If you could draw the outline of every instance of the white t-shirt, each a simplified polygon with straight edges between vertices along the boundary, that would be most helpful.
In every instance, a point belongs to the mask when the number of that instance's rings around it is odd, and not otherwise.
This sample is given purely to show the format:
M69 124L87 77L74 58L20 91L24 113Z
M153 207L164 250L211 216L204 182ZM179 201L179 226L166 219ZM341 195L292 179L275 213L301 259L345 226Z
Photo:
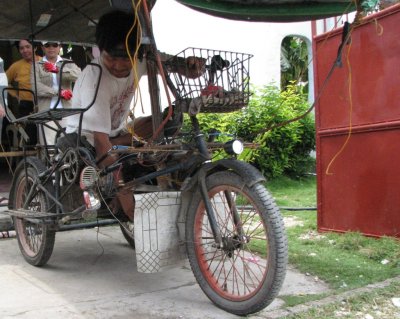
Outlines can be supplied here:
M127 78L118 78L111 75L101 61L101 57L92 60L92 62L98 64L102 67L102 74L98 93L94 104L84 114L82 124L82 135L85 135L90 143L94 146L93 136L93 132L99 132L108 134L111 138L117 136L124 127L127 118L129 114L131 103L135 91L134 82L134 74L133 69ZM95 90L99 75L99 69L89 64L81 73L74 86L73 93L72 108L86 108L91 102L95 94ZM67 126L67 133L77 132L79 122L79 116L75 115L66 118ZM138 81L146 71L144 59L142 62L138 62L137 69Z

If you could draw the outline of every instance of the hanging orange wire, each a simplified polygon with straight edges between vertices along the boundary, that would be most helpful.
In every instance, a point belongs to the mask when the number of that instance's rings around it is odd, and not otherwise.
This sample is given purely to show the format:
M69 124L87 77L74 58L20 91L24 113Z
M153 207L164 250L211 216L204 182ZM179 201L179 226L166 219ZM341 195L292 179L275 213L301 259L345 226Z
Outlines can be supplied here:
M353 109L352 86L352 72L350 60L349 56L350 54L351 46L352 42L350 40L349 46L347 52L346 60L346 64L348 69L348 86L349 108L349 128L346 139L341 147L333 157L330 161L325 171L325 175L332 175L334 174L330 171L331 167L335 161L345 149L349 142L352 134L352 117ZM361 24L363 16L360 11L361 9L358 1L356 1L357 9L358 9L353 23L350 29L349 34L351 34L354 29L354 27ZM375 28L378 36L381 36L383 33L383 28L375 18L374 20Z
M349 55L350 55L351 45L351 40L347 51L346 62L346 63L348 70L348 85L349 107L349 128L347 136L345 141L341 147L333 157L327 166L325 173L327 175L332 175L334 174L330 172L330 169L332 165L337 158L344 150L349 142L350 138L352 134L352 118L353 108L352 87L352 72L350 60Z

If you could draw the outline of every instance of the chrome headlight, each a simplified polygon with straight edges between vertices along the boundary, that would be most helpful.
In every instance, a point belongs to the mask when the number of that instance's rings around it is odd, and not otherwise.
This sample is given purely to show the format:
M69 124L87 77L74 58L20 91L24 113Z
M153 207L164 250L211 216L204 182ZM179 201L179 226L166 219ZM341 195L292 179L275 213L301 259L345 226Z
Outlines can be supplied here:
M243 143L239 140L233 140L226 143L225 142L224 149L228 154L233 155L238 155L242 153L244 149Z

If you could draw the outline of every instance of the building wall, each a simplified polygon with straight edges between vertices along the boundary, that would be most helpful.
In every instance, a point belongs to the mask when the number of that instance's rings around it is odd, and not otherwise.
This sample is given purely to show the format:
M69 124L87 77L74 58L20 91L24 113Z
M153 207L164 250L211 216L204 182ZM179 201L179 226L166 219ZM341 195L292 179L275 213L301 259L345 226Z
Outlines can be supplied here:
M157 44L160 50L171 54L179 52L187 47L197 47L249 53L254 55L251 64L251 82L258 86L266 85L272 82L280 83L280 49L282 39L289 35L295 35L306 39L309 44L311 53L311 22L293 23L273 23L236 21L214 17L188 8L172 0L158 1L152 11L153 26Z
M280 62L281 42L287 36L297 36L303 38L307 43L309 50L309 58L312 59L312 31L310 22L282 23L248 22L238 21L219 18L195 11L180 4L174 0L163 0L157 2L152 11L152 18L153 30L158 48L160 51L172 54L178 53L188 47L204 48L248 53L254 55L251 61L250 68L251 84L258 87L271 84L280 85ZM309 68L310 89L309 100L313 102L313 68L311 62ZM143 92L148 89L143 79L141 85ZM162 105L167 105L166 99L162 97ZM149 105L148 101L144 101L143 105ZM137 115L144 114L136 111ZM150 112L145 110L146 115ZM137 106L136 110L141 109Z

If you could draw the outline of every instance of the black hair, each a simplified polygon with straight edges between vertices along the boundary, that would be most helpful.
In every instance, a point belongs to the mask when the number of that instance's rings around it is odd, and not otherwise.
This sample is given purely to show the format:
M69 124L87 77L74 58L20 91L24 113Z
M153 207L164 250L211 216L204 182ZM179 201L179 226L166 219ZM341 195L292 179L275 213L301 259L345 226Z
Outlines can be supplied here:
M118 10L114 10L105 14L101 16L97 25L95 35L96 43L100 50L101 51L105 50L108 53L112 54L117 48L117 47L122 45L125 46L126 37L129 31L135 23L135 19L134 15L123 11ZM137 22L134 28L130 34L128 41L128 45L131 52L136 51L137 37Z
M40 43L35 41L33 43L31 40L27 39L20 39L22 40L18 40L14 41L14 45L19 51L19 47L20 41L24 40L30 43L35 49L40 46Z

